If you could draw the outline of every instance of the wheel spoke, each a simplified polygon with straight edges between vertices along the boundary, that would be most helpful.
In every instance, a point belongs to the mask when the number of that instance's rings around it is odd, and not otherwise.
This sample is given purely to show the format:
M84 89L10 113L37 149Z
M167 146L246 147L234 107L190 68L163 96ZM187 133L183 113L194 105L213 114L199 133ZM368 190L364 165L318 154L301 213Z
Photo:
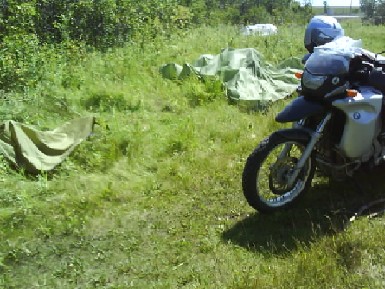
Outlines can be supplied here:
M312 154L305 162L299 173L297 170L295 180L290 180L294 170L298 169L297 166L310 139L309 135L307 132L296 129L288 129L276 132L267 138L263 140L260 144L247 159L242 176L242 186L244 195L251 206L261 212L268 213L290 205L308 188L314 175L315 167Z
M296 197L303 189L305 185L307 173L304 173L310 169L310 165L306 163L302 171L299 175L295 184L290 188L287 183L288 175L295 167L304 150L304 145L292 142L290 143L284 143L276 146L265 159L262 163L257 178L257 186L262 200L272 206L280 206Z

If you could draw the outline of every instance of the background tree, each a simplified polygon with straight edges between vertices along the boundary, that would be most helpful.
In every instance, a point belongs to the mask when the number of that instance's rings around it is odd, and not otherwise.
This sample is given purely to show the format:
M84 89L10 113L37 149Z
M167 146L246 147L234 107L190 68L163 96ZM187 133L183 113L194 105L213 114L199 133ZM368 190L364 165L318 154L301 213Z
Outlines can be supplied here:
M374 17L375 12L376 8L376 5L378 1L374 0L360 0L360 4L361 10L365 15L365 17L370 18Z
M379 0L381 1L377 1L376 9L375 14L376 15L383 17L385 16L385 0Z

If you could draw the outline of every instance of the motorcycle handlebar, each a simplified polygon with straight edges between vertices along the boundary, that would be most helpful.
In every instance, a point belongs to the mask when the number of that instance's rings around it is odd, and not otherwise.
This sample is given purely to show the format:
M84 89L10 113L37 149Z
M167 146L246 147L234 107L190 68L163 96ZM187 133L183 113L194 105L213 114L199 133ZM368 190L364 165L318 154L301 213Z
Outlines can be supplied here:
M378 57L379 54L375 54L374 58L372 55L366 54L362 54L361 57L363 62L367 61L369 63L373 65L374 67L385 68L385 59L383 59L379 60ZM381 53L383 53L382 51Z
M374 63L374 67L385 68L385 60L375 60Z

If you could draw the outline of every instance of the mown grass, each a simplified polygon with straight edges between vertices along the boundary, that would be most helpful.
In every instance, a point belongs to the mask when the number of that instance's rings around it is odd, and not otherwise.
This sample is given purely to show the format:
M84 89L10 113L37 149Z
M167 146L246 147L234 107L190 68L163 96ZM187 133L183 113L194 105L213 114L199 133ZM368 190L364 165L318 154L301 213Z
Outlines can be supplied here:
M55 65L47 65L46 74L37 87L21 93L7 93L0 110L4 119L15 119L48 129L79 115L95 115L99 123L90 139L81 144L71 156L52 173L33 177L12 170L4 161L1 166L0 215L0 288L384 288L383 218L369 220L362 218L346 227L348 218L362 205L382 195L384 172L381 168L356 176L364 193L357 190L353 182L331 183L319 176L313 181L313 188L298 207L269 216L258 214L246 204L241 191L241 175L245 159L259 141L279 127L274 121L274 116L287 101L277 102L265 112L247 111L236 105L230 105L219 87L213 88L193 79L182 82L164 80L157 71L162 64L192 62L203 53L217 54L224 47L254 47L264 55L267 61L275 64L291 56L301 56L305 51L302 47L304 26L279 27L279 35L266 38L241 37L237 28L225 26L214 28L204 27L181 33L168 40L158 40L141 48L129 46L102 54L98 53L86 54L72 61L73 55L61 54ZM375 51L381 50L383 27L367 27L346 23L346 34L363 39L365 48Z

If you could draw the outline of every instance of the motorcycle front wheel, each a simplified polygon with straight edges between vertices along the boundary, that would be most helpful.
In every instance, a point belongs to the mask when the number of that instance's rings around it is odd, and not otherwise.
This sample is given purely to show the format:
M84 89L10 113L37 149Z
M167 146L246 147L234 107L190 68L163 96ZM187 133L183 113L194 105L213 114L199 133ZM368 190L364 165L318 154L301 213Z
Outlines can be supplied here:
M295 203L304 192L308 190L314 175L315 167L313 154L307 159L303 167L292 185L288 185L288 175L295 167L311 137L304 131L293 129L287 130L277 131L267 138L263 140L248 158L245 165L242 177L242 186L244 195L250 206L263 213L268 213L288 207Z

